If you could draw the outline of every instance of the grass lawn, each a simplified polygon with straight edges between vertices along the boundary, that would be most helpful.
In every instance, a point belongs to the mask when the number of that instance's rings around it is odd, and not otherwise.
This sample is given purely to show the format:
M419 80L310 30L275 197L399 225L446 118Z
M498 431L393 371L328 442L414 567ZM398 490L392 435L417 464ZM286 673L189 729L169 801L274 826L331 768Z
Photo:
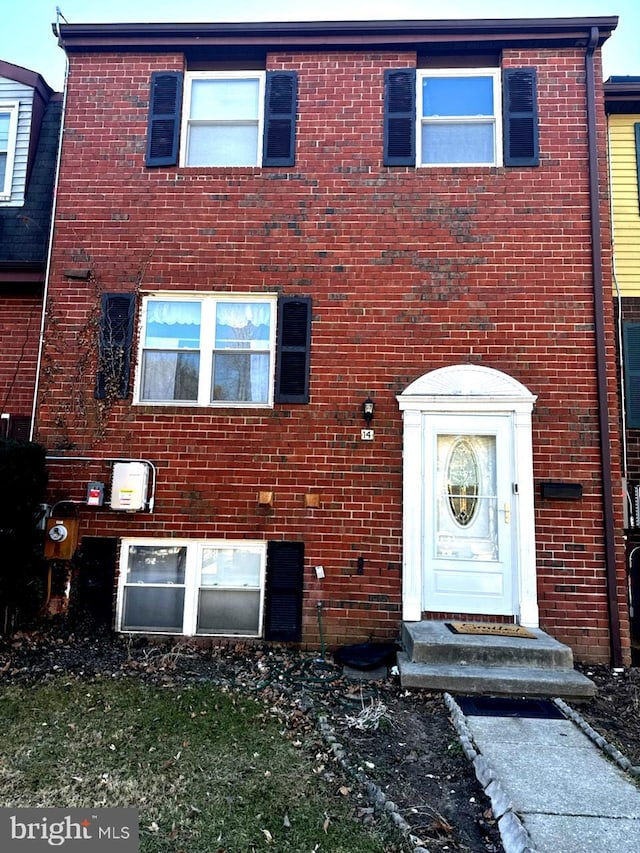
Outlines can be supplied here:
M296 737L264 704L207 684L158 686L131 679L61 677L30 685L0 685L0 806L79 807L131 806L139 810L141 853L241 853L252 851L294 851L298 853L370 853L400 849L397 835L384 823L366 827L354 818L355 807L366 805L338 773L313 735Z

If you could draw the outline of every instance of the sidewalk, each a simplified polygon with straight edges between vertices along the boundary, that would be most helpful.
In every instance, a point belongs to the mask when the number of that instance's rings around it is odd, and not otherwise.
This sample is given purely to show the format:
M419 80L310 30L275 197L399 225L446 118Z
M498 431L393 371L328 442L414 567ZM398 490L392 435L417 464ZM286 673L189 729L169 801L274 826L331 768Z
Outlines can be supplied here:
M478 778L490 799L499 825L505 853L606 853L640 853L640 790L629 775L605 756L600 748L572 720L463 714L455 699L447 695L446 700L465 752L474 764Z

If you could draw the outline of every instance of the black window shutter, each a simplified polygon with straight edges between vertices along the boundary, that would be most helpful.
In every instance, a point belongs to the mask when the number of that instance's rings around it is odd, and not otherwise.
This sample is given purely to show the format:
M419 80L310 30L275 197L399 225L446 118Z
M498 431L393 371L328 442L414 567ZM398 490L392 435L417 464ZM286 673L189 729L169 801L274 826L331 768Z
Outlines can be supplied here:
M635 150L638 193L639 203L640 205L640 123L634 123Z
M12 415L9 420L7 437L16 440L25 441L29 441L31 428L31 416L14 416Z
M537 77L535 68L516 68L503 70L503 124L504 162L505 166L539 166L539 145L537 103Z
M152 72L150 87L150 100L148 120L146 157L146 166L165 166L177 164L179 131L180 129L183 73L178 71Z
M275 401L282 403L309 403L310 350L311 328L311 297L280 297L278 301L278 337L277 348Z
M102 294L99 333L99 357L96 381L95 398L102 399L109 397L124 398L128 396L135 309L135 295L128 293Z
M263 151L263 166L291 166L295 164L295 142L297 99L297 73L292 71L272 71L266 73L265 107Z
M625 404L627 427L640 430L640 323L624 323L623 328L623 341Z
M302 634L302 604L304 569L304 542L270 541L267 547L265 626L265 639L272 641L289 642L300 642Z
M383 164L389 166L415 166L416 81L416 69L385 69L384 110L384 145Z

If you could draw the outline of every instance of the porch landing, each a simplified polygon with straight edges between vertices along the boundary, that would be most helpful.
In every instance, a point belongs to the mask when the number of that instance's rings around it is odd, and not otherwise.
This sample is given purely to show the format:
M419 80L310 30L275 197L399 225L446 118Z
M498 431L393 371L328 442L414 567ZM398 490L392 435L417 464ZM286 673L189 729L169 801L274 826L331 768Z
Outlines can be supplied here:
M456 634L450 631L442 621L423 621L402 624L402 644L404 651L398 654L401 685L462 694L509 695L538 697L549 696L585 700L595 695L596 688L593 682L573 669L573 651L538 628L527 629L536 635L535 639L486 635Z

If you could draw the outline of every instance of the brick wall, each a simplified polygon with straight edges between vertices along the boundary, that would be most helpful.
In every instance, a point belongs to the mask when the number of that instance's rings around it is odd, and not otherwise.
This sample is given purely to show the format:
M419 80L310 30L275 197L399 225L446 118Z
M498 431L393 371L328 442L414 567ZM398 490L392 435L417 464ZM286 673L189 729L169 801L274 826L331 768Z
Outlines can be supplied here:
M2 321L0 325L0 351L2 355L0 362L0 412L22 417L31 416L35 383L38 346L42 307L42 301L40 295L25 295L3 294L0 296Z
M183 68L181 55L72 55L55 239L38 434L48 447L82 453L149 457L158 467L157 505L153 516L81 511L82 534L302 539L305 543L304 641L317 642L316 603L322 599L326 639L339 643L395 636L401 616L401 504L402 422L395 396L420 375L442 366L475 361L512 375L538 396L533 418L535 480L568 480L584 484L581 503L537 500L536 517L541 624L586 659L604 661L609 658L595 360L583 50L504 52L503 67L538 67L541 164L539 168L386 168L382 166L383 70L416 65L413 52L314 52L269 54L267 68L299 70L297 154L295 168L180 169L144 167L149 72ZM99 292L154 290L272 292L313 297L311 404L252 411L136 406L125 400L102 410L92 397L95 373L95 324ZM56 467L53 492L78 498L98 472L80 464ZM376 400L374 442L361 442L361 402L369 394ZM607 284L610 276L607 198L603 188L601 207ZM71 281L62 272L75 266L92 269L89 282ZM600 169L605 188L604 115L599 103ZM273 510L257 507L257 491L274 491ZM614 460L618 451L616 398L611 393ZM304 494L321 494L320 508L305 509ZM610 335L611 389L615 389L614 346ZM317 581L312 566L323 563L327 578ZM365 557L363 574L357 574L357 556ZM624 600L623 560L618 595ZM611 305L606 305L608 330L612 330Z

